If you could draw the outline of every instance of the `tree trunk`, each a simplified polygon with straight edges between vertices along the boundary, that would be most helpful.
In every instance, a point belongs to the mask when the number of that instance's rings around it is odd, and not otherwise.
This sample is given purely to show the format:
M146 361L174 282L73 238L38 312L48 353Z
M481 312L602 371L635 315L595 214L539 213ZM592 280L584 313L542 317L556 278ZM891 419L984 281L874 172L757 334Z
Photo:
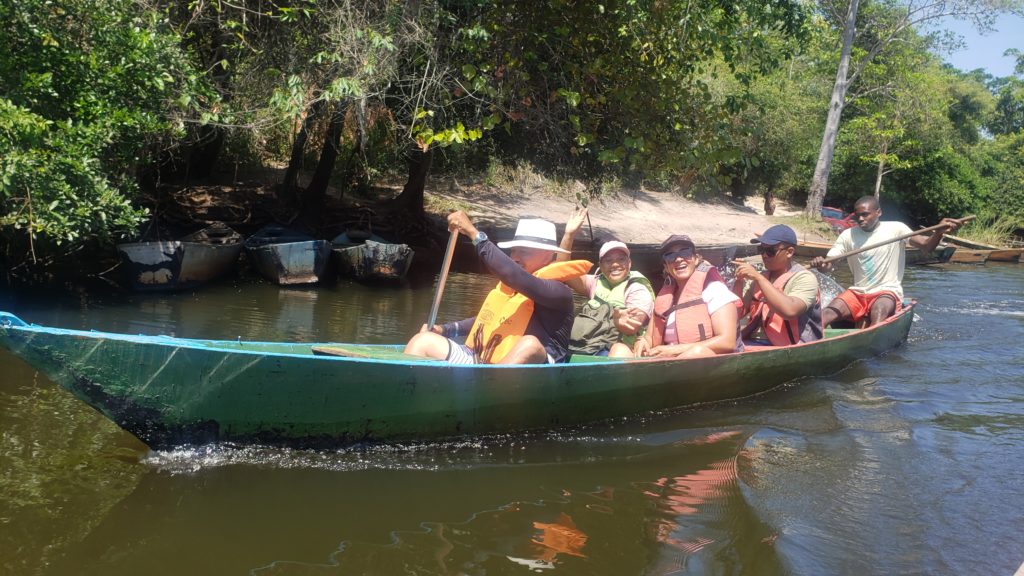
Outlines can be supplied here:
M323 214L327 188L337 159L344 122L346 105L340 102L335 105L325 137L321 153L313 178L301 197L301 207L300 219L306 224L315 230L319 225L319 216Z
M422 219L425 213L424 206L424 190L432 159L433 149L424 152L418 145L412 144L409 154L409 176L401 194L394 201L395 206L404 213L417 219Z
M318 100L313 105L305 117L293 143L291 154L288 166L282 182L282 195L287 200L297 200L298 175L303 161L304 152L310 129L319 118L322 112L324 104L322 100Z
M885 173L884 169L885 165L885 161L888 145L887 143L883 145L882 155L880 157L876 177L874 192L874 196L876 200L880 198L880 189L883 177Z
M830 169L833 161L836 142L846 95L849 85L848 74L855 35L858 6L859 0L851 0L844 25L843 42L838 70L830 102L826 124L804 214L812 218L818 218L826 194Z

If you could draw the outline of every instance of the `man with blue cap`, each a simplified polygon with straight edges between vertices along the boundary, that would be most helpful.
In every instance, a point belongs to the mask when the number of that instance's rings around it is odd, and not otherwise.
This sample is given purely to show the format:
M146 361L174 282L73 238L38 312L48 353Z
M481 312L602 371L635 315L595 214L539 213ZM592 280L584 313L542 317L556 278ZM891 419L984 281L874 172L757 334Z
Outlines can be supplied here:
M770 227L751 243L756 244L765 269L763 274L746 261L733 261L736 266L734 292L743 298L746 325L741 332L745 346L784 346L822 339L823 332L819 285L815 274L793 261L797 239L795 230L782 224Z

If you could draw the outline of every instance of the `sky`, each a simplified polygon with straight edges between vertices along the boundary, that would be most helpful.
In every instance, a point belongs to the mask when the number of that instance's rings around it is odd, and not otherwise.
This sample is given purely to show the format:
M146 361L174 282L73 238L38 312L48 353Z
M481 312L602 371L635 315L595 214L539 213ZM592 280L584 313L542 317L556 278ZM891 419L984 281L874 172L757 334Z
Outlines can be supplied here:
M988 73L996 77L1009 76L1013 74L1014 58L1002 56L1007 48L1015 48L1024 51L1024 17L1005 15L1000 17L995 26L996 30L983 36L978 34L970 24L946 18L944 27L963 36L966 48L948 55L941 55L946 61L962 71L969 71L979 68L985 68Z

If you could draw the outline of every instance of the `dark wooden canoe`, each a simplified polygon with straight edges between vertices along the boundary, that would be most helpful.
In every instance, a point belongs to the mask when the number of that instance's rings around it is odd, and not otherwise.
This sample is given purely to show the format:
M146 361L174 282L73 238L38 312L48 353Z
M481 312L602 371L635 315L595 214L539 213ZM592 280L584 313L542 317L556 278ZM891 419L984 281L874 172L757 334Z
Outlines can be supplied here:
M267 225L245 241L246 252L252 265L265 277L278 284L284 285L317 283L322 280L330 257L330 244L324 240L316 240L306 234L277 225Z
M918 265L942 263L948 262L959 249L954 246L939 246L929 253L927 253L913 246L908 246L905 253L906 257L905 263L908 265Z
M242 249L242 237L232 229L222 224L215 224L174 241L162 241L123 243L116 246L128 273L129 282L133 289L140 291L157 291L191 289L227 273L235 264Z
M386 242L383 238L372 236L362 240L351 238L346 232L332 240L332 254L337 266L339 276L349 277L362 281L400 281L405 277L411 265L415 252L406 244Z
M915 308L911 305L890 320L865 330L828 330L826 339L813 343L687 360L612 360L585 356L579 363L517 366L479 365L459 366L403 355L401 346L311 344L200 340L74 330L28 325L13 315L0 312L0 343L63 387L154 448L219 441L328 446L371 440L413 440L547 428L590 422L682 406L742 398L758 394L798 378L835 374L855 361L881 354L904 343L911 326ZM313 347L342 347L348 356L315 356Z

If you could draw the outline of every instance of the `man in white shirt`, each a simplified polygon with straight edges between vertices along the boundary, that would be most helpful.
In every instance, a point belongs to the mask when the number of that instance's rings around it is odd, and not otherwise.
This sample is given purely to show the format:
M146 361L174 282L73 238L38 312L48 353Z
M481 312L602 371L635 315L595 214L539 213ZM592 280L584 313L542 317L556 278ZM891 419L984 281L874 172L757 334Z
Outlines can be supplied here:
M827 327L836 320L848 320L855 323L867 318L867 326L873 325L891 316L901 309L903 297L902 282L905 266L905 249L907 242L925 252L932 252L944 234L958 229L960 222L945 217L941 222L947 225L947 229L940 229L930 236L917 235L901 241L892 242L847 258L848 263L853 274L853 284L823 309L823 325ZM840 256L866 246L880 243L914 232L902 222L880 221L882 212L877 199L873 196L863 196L856 202L854 215L859 227L843 230L826 257ZM811 266L826 271L831 270L832 263L823 264L824 257L817 257L811 261Z

